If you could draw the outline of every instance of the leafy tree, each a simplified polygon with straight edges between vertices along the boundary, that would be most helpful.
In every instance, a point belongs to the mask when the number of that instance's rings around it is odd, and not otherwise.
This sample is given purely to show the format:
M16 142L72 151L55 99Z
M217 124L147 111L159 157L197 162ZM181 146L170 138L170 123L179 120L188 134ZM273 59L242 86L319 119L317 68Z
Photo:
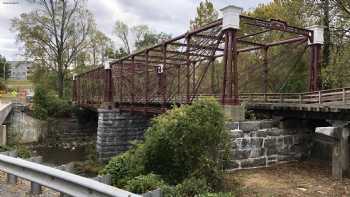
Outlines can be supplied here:
M147 25L139 25L131 27L121 21L116 21L113 31L114 35L116 35L121 42L123 46L119 48L114 54L115 57L119 58L126 54L130 54L133 51L141 50L143 49L159 43L170 38L171 36L167 34L162 32L160 33L156 33L150 29Z
M217 19L218 19L218 12L214 7L213 3L209 0L205 0L201 2L197 8L197 15L194 20L191 20L190 23L190 27L192 30L196 29L213 21Z
M135 43L136 50L141 50L152 46L162 42L171 38L171 36L167 34L162 32L160 33L146 32L143 36L142 38L138 39Z
M349 15L350 18L350 2L346 0L335 0L335 3L336 1L338 7L346 14Z
M113 32L121 41L123 45L123 49L129 54L131 53L131 49L129 41L129 26L121 21L116 21L113 31Z
M73 62L80 52L88 45L87 38L92 26L94 20L92 15L86 8L84 1L72 0L73 1L63 0L39 0L34 2L37 4L38 9L30 12L21 14L21 16L12 20L12 29L17 32L18 39L24 43L26 56L35 62L43 65L51 71L55 72L57 76L57 89L59 97L63 97L64 87L64 82L65 78L69 72L68 68Z
M96 65L104 60L103 58L106 56L106 49L109 47L111 47L111 40L105 34L100 31L97 30L93 32L93 36L91 38L91 44L93 60L92 62L95 67ZM96 56L100 56L99 58Z
M11 65L6 61L6 58L0 55L0 77L2 77L4 79L8 79L10 74L10 70L9 69ZM5 75L4 73L5 71Z

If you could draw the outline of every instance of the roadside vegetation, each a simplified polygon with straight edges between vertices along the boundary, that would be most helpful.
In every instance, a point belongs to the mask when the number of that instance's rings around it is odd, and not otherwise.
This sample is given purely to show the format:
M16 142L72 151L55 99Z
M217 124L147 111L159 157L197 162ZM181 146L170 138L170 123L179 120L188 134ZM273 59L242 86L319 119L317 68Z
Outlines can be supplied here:
M135 142L133 148L126 152L111 159L102 171L101 174L111 174L113 185L117 187L126 189L136 193L142 193L156 189L160 187L166 196L189 196L217 196L209 193L219 191L223 189L223 184L222 179L224 163L228 160L229 150L229 145L228 134L224 128L224 115L220 105L214 98L207 98L195 102L191 105L187 105L180 107L175 107L167 112L153 119L151 127L146 132L144 142Z

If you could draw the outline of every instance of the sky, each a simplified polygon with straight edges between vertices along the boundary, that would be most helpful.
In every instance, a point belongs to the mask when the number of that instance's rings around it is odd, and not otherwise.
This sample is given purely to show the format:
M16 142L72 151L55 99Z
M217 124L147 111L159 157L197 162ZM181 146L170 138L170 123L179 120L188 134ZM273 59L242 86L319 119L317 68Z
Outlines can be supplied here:
M112 29L115 21L120 20L131 26L143 24L147 25L156 32L164 32L175 36L184 32L188 29L189 21L195 17L196 12L196 8L202 0L88 0L87 5L88 9L95 15L95 18L98 29L116 41L115 37L112 33ZM22 60L21 53L23 49L21 42L16 42L16 33L10 30L11 24L11 19L15 17L19 17L21 13L30 12L34 7L25 0L0 0L0 54L6 57L7 60ZM258 4L270 2L272 0L212 0L216 9L219 9L231 4L244 8L245 11L254 9Z

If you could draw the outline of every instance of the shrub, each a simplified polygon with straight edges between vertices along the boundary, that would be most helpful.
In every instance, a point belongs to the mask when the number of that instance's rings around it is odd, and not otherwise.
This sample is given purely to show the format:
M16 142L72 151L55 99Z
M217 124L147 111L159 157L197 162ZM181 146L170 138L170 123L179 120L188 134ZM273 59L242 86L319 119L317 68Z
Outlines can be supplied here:
M170 196L192 196L201 192L207 192L209 188L215 188L220 184L223 160L224 156L228 155L228 134L224 128L224 115L221 107L214 98L207 98L195 102L191 105L186 105L179 108L175 107L164 114L159 116L152 120L152 126L146 131L144 143L137 144L136 146L125 153L111 159L102 172L102 174L111 174L113 185L118 187L122 187L126 186L136 191L140 191L151 186L159 184L153 178L147 179L150 176L138 176L153 173L159 175L165 182L171 185L179 185L174 187L163 185L162 188ZM142 185L141 180L147 180L147 185Z
M101 173L102 174L110 174L112 178L112 185L120 188L124 187L124 186L130 178L128 166L128 153L125 153L123 154L112 158L104 168Z
M5 145L0 145L0 152L8 151L12 149L8 146L6 145Z
M35 93L33 99L33 116L37 118L42 120L46 120L49 116L52 117L66 117L70 116L72 109L70 102L67 100L59 98L56 94L51 91L51 93L42 86L37 86L35 89Z
M42 87L44 86L39 86L35 87L35 93L33 97L33 116L36 118L43 120L47 119L48 115L48 109L47 111L48 105L48 98L47 91Z
M176 186L177 193L179 196L186 197L193 197L199 194L205 193L209 191L209 189L207 185L207 181L204 179L199 179L192 177L187 179L186 179L180 184Z
M196 195L196 197L234 197L237 195L234 195L234 194L230 192L226 193L221 193L221 192L219 193L207 193Z
M224 115L220 106L213 98L208 98L194 102L192 105L183 106L179 108L175 108L153 119L152 125L147 131L145 135L144 156L145 172L153 172L162 176L165 180L171 184L175 184L181 182L185 179L192 176L204 176L205 180L210 180L210 185L215 185L217 180L219 169L221 164L222 150L227 143L228 137L224 129Z
M145 175L141 175L134 178L128 181L127 182L126 188L127 190L135 193L140 194L157 189L165 185L164 181L157 175L153 174L149 174Z
M17 145L16 149L18 157L26 159L31 157L32 155L30 150L24 146L22 145Z
M140 144L138 145L126 152L122 154L112 158L100 173L101 174L110 174L112 178L112 185L120 188L124 188L128 181L132 179L137 176L141 175L144 173L142 160L143 157L141 155L143 150L143 146L144 145Z
M49 116L56 117L69 117L72 111L72 107L70 103L70 101L60 98L56 95L52 93L51 92L48 96L48 106L47 108Z

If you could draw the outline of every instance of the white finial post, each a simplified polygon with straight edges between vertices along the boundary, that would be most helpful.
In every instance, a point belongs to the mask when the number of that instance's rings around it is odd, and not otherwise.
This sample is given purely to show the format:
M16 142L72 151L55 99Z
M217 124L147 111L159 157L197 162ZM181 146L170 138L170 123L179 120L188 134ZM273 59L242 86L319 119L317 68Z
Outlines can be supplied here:
M104 62L104 69L111 69L110 64L111 63L107 60L105 61Z
M324 27L319 25L316 25L306 28L312 31L313 31L313 41L310 41L309 39L309 45L316 44L322 44L320 45L324 44Z
M243 8L232 5L230 5L221 9L221 10L223 14L223 30L230 29L230 28L235 29L240 29L240 14L242 13L243 9Z

